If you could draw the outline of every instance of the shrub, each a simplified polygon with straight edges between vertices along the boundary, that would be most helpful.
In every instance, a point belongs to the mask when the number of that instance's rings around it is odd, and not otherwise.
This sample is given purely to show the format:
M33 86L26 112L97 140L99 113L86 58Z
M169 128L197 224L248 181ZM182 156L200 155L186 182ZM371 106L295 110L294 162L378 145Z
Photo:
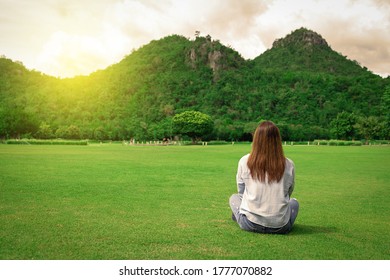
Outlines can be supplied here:
M217 140L213 140L215 141L210 141L206 143L209 145L221 145L232 144L232 142L223 141Z
M46 140L28 139L12 139L4 141L7 144L11 144L30 145L88 145L88 141L86 140L64 140L60 139L52 140Z

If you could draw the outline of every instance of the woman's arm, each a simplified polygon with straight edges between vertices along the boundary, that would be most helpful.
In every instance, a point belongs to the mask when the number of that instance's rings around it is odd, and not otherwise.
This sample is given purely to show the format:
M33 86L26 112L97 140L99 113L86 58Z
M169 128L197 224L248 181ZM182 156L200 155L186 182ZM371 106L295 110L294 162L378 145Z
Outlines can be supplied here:
M295 186L295 167L293 163L292 166L292 183L289 189L289 196L291 197L292 194Z
M239 162L236 178L237 187L238 191L238 194L242 197L245 189L245 185L244 181L242 177L242 169L241 162Z

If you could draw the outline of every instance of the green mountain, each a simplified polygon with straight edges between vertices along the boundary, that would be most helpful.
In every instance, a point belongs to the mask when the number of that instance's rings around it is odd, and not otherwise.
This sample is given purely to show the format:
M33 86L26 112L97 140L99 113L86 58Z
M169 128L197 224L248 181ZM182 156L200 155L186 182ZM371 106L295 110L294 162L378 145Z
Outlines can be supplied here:
M59 79L28 70L22 65L5 58L0 58L0 137L78 138L121 140L125 139L150 140L173 136L171 119L176 114L188 110L196 110L211 115L215 124L214 133L205 137L209 139L250 140L254 126L260 119L271 119L281 127L284 138L293 140L323 138L331 138L330 124L342 111L362 117L372 116L381 121L385 121L385 109L381 103L390 84L389 78L383 79L331 49L325 40L315 32L303 28L295 31L283 38L275 41L272 48L253 60L246 60L236 51L207 36L190 40L182 36L174 35L153 41L130 54L118 63L90 75L66 79Z
M361 75L366 69L361 67L358 62L349 60L344 56L332 50L324 38L320 35L312 31L305 28L300 28L283 38L274 41L272 49L268 50L254 60L257 65L263 69L283 71L304 72L317 72L338 75Z
M357 116L376 116L380 119L384 113L381 103L386 88L389 84L389 78L385 79L373 74L364 67L331 49L325 40L318 34L302 27L281 39L276 40L271 48L252 61L252 71L255 80L260 80L252 90L258 93L258 100L264 99L262 114L265 118L274 119L283 124L294 124L298 130L310 138L314 131L310 132L312 130L323 131L316 136L322 137L331 136L328 131L330 123L341 112L353 113ZM304 136L293 138L306 138Z

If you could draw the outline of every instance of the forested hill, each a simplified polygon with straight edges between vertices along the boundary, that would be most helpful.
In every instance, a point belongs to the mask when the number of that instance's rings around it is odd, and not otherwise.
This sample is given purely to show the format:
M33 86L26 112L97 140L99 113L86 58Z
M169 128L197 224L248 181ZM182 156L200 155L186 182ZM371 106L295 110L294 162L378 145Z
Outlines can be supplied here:
M333 137L335 120L342 117L351 120L365 119L369 117L382 126L380 138L388 137L388 106L390 87L390 78L385 79L373 74L363 67L331 49L325 40L317 33L301 28L274 43L272 48L253 60L246 60L236 51L207 36L190 40L182 36L174 35L153 41L130 54L118 63L90 75L64 79L59 79L28 70L20 64L5 58L0 58L0 137L77 138L122 140L127 139L150 140L173 136L171 119L176 114L188 110L197 110L212 116L215 126L213 134L208 139L248 140L255 125L260 119L270 119L281 127L284 139L304 140ZM348 135L348 137L359 137L359 135Z

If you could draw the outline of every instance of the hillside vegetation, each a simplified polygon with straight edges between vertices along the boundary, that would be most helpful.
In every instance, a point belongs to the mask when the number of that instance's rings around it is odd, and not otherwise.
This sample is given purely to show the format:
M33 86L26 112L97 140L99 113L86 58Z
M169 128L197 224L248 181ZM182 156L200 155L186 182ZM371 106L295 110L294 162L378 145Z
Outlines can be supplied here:
M200 111L211 116L214 122L214 131L205 137L209 139L234 140L250 140L254 128L261 119L270 119L279 125L285 140L307 140L337 138L341 139L370 138L389 138L390 78L382 78L333 50L321 36L313 31L302 28L274 42L273 47L253 60L246 60L236 51L207 36L190 40L180 35L173 35L154 41L134 51L118 63L89 75L63 79L56 78L26 69L23 65L6 58L0 58L0 138L17 138L22 137L115 140L131 139L144 140L155 140L174 137L172 130L172 119L175 114L190 110ZM375 131L368 130L375 126Z

